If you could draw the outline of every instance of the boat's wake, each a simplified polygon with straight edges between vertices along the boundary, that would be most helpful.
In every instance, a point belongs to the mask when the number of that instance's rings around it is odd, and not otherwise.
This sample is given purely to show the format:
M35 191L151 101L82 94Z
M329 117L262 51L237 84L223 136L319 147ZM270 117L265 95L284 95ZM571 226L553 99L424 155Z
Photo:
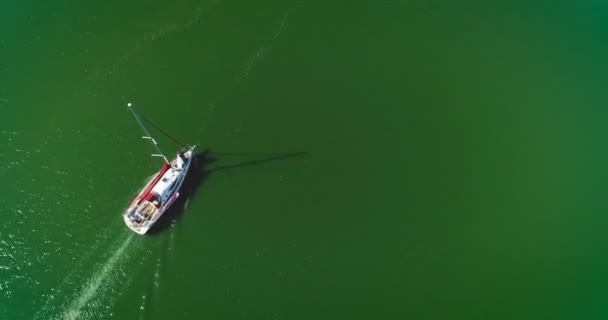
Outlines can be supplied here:
M111 311L114 300L120 295L121 291L132 279L128 273L123 272L124 267L128 262L127 258L134 255L143 246L137 245L135 234L128 234L115 243L108 255L106 260L99 264L89 276L85 275L81 265L76 267L54 294L49 296L43 307L39 310L34 319L63 319L67 320L78 319L93 319L106 318Z
M74 320L83 318L83 312L89 303L97 294L104 283L108 283L116 266L121 260L125 254L126 250L133 238L133 234L130 234L96 273L94 273L90 280L74 298L74 299L63 313L61 317L64 319Z

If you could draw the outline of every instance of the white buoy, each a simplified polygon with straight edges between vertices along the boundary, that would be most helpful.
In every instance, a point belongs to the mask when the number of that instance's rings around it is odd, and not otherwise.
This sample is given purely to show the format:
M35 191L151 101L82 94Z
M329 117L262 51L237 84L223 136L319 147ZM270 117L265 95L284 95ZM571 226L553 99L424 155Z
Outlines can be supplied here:
M129 106L127 107L131 107L132 104L130 103L126 104Z

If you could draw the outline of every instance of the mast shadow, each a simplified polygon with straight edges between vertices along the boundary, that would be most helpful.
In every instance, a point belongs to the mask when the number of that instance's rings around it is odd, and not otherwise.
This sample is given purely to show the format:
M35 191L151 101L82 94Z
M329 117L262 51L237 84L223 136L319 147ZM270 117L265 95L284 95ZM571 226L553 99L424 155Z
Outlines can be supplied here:
M255 165L263 163L295 157L302 156L308 154L308 152L295 152L297 153L279 154L266 154L271 156L265 158L256 160L252 160L235 164L218 166L210 170L211 172L220 171L225 171L229 172L230 169L234 169L236 168ZM245 155L250 156L257 156L257 154L237 154L241 156ZM235 153L231 155L236 155L236 153Z
M183 213L187 207L188 202L192 200L197 194L202 185L208 180L212 173L220 171L231 173L231 170L248 166L258 165L264 163L292 158L302 156L308 154L308 152L299 152L284 154L264 154L269 156L261 159L253 160L232 164L216 166L212 168L210 166L218 161L219 154L222 158L227 155L250 156L259 156L263 154L234 153L230 154L215 153L208 149L200 153L194 155L194 162L182 186L179 190L180 194L178 198L164 214L159 219L148 232L150 235L158 233L170 227L172 223L178 219Z

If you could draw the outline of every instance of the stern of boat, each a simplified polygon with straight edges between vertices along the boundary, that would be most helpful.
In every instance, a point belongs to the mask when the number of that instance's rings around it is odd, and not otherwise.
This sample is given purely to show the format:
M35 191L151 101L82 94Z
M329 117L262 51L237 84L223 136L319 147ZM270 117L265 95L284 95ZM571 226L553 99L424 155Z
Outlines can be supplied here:
M136 225L130 220L129 215L125 214L124 216L123 214L123 219L128 228L137 233L137 234L144 235L148 230L149 229L148 226L142 226Z

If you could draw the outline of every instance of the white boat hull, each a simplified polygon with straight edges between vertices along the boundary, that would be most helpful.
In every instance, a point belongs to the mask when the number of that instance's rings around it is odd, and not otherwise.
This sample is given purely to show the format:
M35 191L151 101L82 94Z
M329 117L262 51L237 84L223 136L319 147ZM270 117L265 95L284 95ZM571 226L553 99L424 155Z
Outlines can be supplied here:
M179 196L179 191L186 178L193 160L194 145L186 151L180 154L169 164L165 164L154 176L154 178L147 183L129 205L123 215L123 219L126 225L133 231L141 235L146 234L154 225L166 211L170 209L172 205Z

